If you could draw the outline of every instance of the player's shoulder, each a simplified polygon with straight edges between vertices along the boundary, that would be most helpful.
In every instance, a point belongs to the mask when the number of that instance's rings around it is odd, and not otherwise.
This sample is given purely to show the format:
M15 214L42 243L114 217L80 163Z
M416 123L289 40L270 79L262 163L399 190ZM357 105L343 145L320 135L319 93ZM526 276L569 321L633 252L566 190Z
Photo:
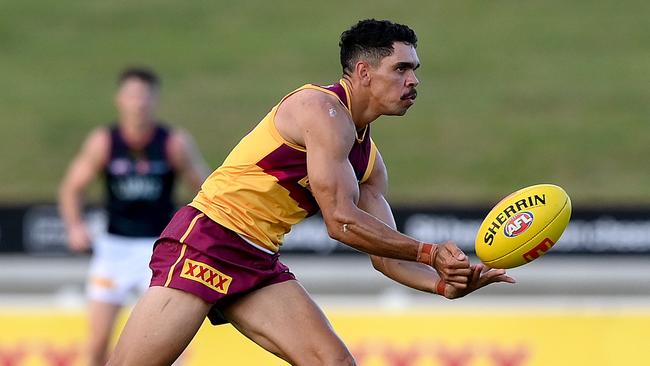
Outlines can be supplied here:
M278 117L287 116L297 123L307 127L313 124L319 124L324 125L321 127L340 124L351 125L352 121L345 107L336 96L318 89L308 88L303 88L292 94L283 101L278 111ZM333 123L322 124L322 120L335 121L339 123Z
M192 140L192 135L185 129L181 127L167 127L168 141L172 143L178 143L183 144L187 142Z
M193 138L191 134L185 129L181 127L170 127L168 130L167 148L167 152L173 156L180 154L184 156L187 151L191 150L195 143Z
M160 142L165 142L166 144L173 143L182 143L187 140L191 140L191 135L183 128L169 123L165 121L158 120L154 124L156 138Z
M85 140L87 145L95 146L98 148L106 148L110 145L111 135L111 126L100 126L96 127L89 132Z
M94 166L100 167L101 165L106 163L110 154L111 146L111 132L109 127L103 126L95 128L88 133L76 158L97 162Z
M336 140L344 141L346 146L354 141L354 126L351 117L336 95L318 89L304 86L285 97L279 105L274 118L275 126L281 135L287 140L301 146L307 146L306 135L319 135L322 142L327 140L322 136L337 136Z
M339 110L343 111L345 109L338 97L328 92L323 88L311 88L303 87L286 98L286 99L283 103L288 107L293 108L311 113L324 113L329 114L333 110Z

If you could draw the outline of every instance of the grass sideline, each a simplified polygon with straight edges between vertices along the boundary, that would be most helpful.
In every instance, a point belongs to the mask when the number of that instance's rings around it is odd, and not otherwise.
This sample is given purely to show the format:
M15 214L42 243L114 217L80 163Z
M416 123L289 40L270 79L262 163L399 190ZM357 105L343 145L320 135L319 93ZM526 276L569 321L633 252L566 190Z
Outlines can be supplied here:
M111 121L115 74L126 64L152 64L164 77L161 117L192 132L210 164L217 167L231 147L288 91L307 82L328 83L339 77L337 36L356 20L367 17L388 18L411 25L419 35L418 51L422 63L418 101L405 118L383 118L373 125L373 134L391 174L391 201L403 203L491 203L522 186L550 181L564 187L576 203L589 205L609 203L650 204L650 102L650 57L647 19L650 3L638 0L618 1L474 1L466 2L417 0L404 4L365 1L291 2L178 2L169 0L117 1L2 1L0 20L0 119L4 136L0 151L0 202L53 201L64 169L85 135L96 125ZM92 196L99 198L97 186Z

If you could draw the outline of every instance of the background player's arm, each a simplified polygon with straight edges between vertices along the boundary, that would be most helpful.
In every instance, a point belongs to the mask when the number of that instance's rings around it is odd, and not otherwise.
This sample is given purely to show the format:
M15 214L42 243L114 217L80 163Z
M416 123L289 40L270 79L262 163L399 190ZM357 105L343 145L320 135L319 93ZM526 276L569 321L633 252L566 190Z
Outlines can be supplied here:
M373 267L388 277L406 286L426 292L437 293L437 289L440 278L437 272L430 266L420 263L389 258L374 255L370 255ZM387 178L386 167L378 151L375 164L368 180L360 186L359 207L396 230L396 226L392 212L385 196L387 192ZM497 270L483 271L484 266L472 265L470 280L466 289L460 290L452 286L446 285L441 295L450 298L457 298L465 295L492 282L515 282L512 278L506 276L504 270Z
M322 96L303 97L293 102L299 107L293 110L301 124L298 128L302 131L301 137L307 150L307 164L310 186L322 212L329 234L333 238L361 251L379 256L412 261L419 260L420 254L421 242L400 233L380 220L357 207L359 196L359 185L352 167L347 157L355 140L355 127L345 109L326 95ZM470 272L468 259L456 246L433 245L437 253L432 258L432 264L447 283L465 289Z
M192 138L187 132L180 130L174 130L171 135L167 146L169 159L174 168L183 178L193 192L199 191L201 185L209 173L208 167L195 144Z
M81 149L72 161L61 184L59 191L59 209L65 225L68 237L68 246L75 251L84 251L90 247L90 239L82 215L82 198L86 188L97 176L107 162L110 146L110 138L108 130L104 128L100 128L93 131L86 139Z

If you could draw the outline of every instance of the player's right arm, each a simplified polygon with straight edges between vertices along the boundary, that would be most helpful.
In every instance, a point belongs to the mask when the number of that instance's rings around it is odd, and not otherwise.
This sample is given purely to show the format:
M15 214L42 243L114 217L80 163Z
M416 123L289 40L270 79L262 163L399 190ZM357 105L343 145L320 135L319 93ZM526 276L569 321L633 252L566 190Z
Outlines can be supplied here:
M294 141L307 148L307 168L311 190L319 205L330 237L363 252L379 256L427 263L443 273L464 276L465 280L458 283L463 288L470 273L468 259L459 249L452 251L432 243L423 243L400 233L373 216L358 208L359 188L357 179L348 157L355 139L355 126L346 110L334 98L322 93L304 91L288 98L276 117L276 125L281 132L293 132Z
M90 238L82 214L82 200L85 190L103 168L107 161L110 147L110 138L109 131L105 128L99 128L90 133L84 142L81 149L71 162L59 190L59 209L66 228L69 248L74 251L84 251L90 248Z

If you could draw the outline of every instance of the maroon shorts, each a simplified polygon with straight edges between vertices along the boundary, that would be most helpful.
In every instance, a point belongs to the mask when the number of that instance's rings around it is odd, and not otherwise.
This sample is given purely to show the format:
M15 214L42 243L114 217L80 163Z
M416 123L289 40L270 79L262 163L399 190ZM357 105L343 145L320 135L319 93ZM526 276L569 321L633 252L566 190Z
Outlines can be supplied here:
M176 213L155 244L150 264L153 274L150 286L161 286L179 289L193 294L214 305L209 315L213 324L225 323L220 308L239 297L257 289L273 284L295 279L289 268L279 261L279 254L269 254L255 247L230 230L213 221L200 211L190 206L185 206Z

